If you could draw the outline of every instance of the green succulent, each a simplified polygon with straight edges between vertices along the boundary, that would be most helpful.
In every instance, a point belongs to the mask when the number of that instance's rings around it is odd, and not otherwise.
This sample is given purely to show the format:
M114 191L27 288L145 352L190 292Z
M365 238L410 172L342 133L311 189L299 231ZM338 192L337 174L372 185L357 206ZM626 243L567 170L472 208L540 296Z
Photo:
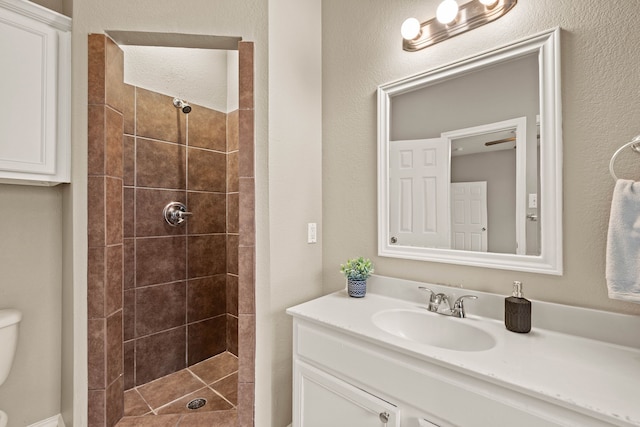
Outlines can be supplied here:
M357 258L348 260L345 264L341 264L341 268L340 270L348 279L357 280L366 280L374 271L373 265L371 261L362 257Z

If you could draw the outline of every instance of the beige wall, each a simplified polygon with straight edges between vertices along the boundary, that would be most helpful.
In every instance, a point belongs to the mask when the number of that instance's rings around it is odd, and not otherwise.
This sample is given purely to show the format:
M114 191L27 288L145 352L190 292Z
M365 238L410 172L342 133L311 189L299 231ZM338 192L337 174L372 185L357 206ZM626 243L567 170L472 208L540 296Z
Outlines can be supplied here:
M608 300L605 283L605 254L606 232L613 182L608 173L608 162L614 150L640 132L640 105L637 101L637 88L640 84L637 56L632 54L640 42L640 33L637 28L640 11L635 0L619 1L614 8L608 2L594 1L520 0L512 12L495 22L421 51L412 53L402 51L399 28L405 18L415 15L423 21L431 17L439 1L412 0L376 3L376 8L367 0L324 0L323 5L323 156L324 278L326 291L333 291L344 286L337 267L347 258L359 255L371 257L379 274L437 283L458 284L468 288L507 294L514 279L523 280L527 296L535 299L620 312L640 314L640 305ZM561 26L564 144L564 273L562 277L377 257L376 170L376 86L429 69L556 26ZM636 154L634 168L628 167L625 176L640 164ZM625 168L622 160L618 166L619 174L624 174Z
M5 212L0 223L0 235L2 239L2 250L0 254L0 308L15 308L22 312L23 318L19 326L19 339L13 366L9 376L0 389L0 408L9 414L9 427L19 427L26 426L59 413L61 375L60 371L61 353L62 269L61 237L62 205L61 187L50 188L20 185L0 185L0 196Z

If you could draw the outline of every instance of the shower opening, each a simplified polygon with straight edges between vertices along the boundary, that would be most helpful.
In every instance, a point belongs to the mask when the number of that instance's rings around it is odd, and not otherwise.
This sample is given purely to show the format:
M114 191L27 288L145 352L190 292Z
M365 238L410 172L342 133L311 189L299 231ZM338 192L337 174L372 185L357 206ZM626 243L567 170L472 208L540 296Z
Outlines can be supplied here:
M253 302L254 284L253 73L253 43L235 41L237 48L229 50L229 38L223 38L225 48L193 49L186 46L169 48L136 44L137 33L90 34L89 39L89 157L88 161L89 221L89 424L109 427L135 425L137 417L157 416L158 423L197 416L198 422L207 422L206 414L235 426L247 410L252 420L255 313ZM194 36L216 45L216 37Z

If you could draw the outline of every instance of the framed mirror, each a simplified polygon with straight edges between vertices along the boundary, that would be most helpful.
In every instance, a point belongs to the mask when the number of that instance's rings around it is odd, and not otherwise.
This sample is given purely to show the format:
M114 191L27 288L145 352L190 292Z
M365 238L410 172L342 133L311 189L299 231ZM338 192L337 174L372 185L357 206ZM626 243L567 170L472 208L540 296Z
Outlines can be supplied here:
M382 256L562 275L562 151L559 29L555 28L499 48L378 87L378 253Z

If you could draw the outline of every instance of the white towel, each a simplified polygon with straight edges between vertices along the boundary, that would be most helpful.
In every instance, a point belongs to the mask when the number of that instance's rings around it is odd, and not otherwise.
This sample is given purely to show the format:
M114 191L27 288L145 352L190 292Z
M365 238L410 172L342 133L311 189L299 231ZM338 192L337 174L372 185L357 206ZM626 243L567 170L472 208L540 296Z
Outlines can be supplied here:
M613 194L609 223L607 242L606 267L606 276L609 298L623 300L640 303L640 182L619 179L616 183Z

